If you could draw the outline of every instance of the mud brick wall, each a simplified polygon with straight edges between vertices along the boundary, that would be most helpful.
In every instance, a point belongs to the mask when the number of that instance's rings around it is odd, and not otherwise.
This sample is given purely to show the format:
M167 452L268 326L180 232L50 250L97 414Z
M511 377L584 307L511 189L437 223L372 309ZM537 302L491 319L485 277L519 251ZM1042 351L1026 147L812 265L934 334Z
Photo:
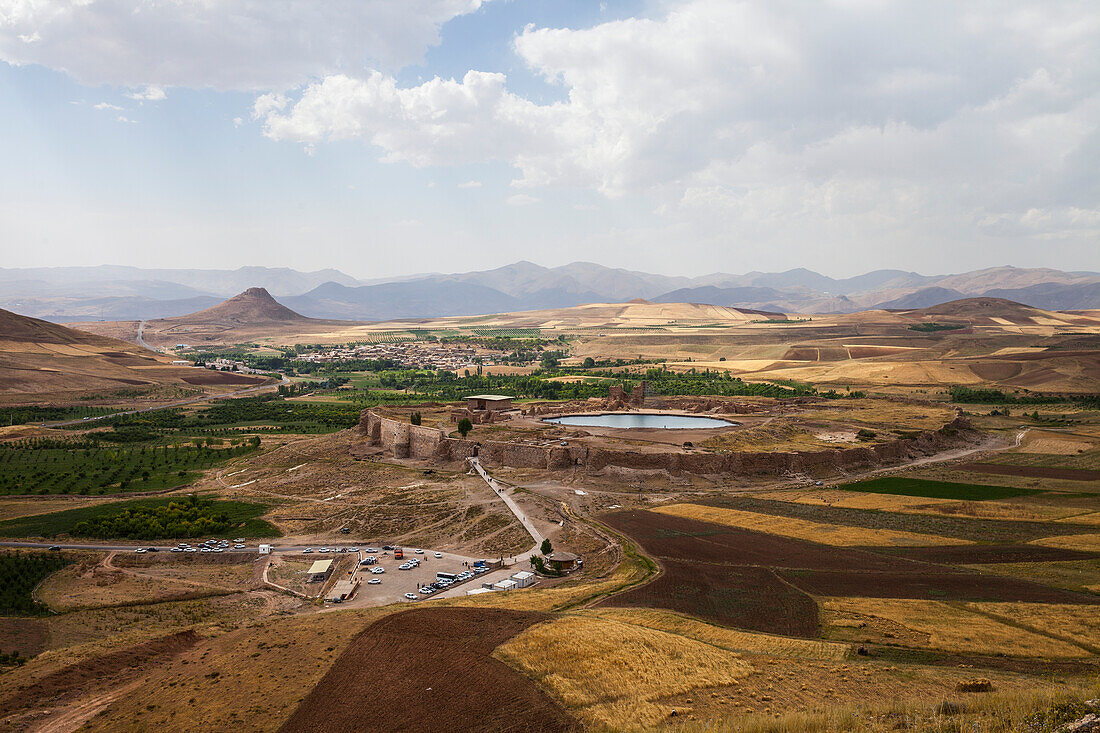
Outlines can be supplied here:
M969 421L960 416L936 431L925 431L917 436L866 446L808 452L756 452L714 453L671 451L645 452L626 449L590 448L582 443L571 442L567 445L540 446L498 441L476 442L468 439L450 438L440 429L413 425L380 416L368 409L361 414L359 430L369 444L380 446L397 458L414 458L459 461L477 454L484 465L559 470L581 467L587 472L596 473L608 468L691 473L705 475L735 474L742 475L783 475L793 473L821 474L848 471L899 462L934 453L968 442L974 438Z

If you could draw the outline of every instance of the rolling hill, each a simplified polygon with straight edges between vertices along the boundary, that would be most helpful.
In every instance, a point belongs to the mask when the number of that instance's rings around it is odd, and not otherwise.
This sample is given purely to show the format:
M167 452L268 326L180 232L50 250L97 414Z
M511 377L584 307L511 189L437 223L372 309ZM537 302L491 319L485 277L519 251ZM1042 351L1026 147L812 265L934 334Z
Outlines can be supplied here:
M138 391L152 395L159 388L188 388L222 385L259 385L264 380L240 375L227 375L171 365L168 358L127 342L0 310L0 401L11 404L30 399L38 403L55 399L64 401L82 394L97 393L108 397L117 390Z

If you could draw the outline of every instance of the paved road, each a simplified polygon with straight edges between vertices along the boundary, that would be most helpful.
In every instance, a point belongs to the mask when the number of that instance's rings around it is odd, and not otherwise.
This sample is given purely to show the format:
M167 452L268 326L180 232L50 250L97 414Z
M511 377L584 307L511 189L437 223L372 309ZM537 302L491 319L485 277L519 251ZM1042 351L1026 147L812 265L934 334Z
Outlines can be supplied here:
M538 530L530 519L516 503L500 484L485 471L475 456L469 459L470 463L521 523L531 536L535 543L532 549L526 553L516 556L517 560L526 560L535 554L540 552L541 545L545 538Z
M206 395L153 406L123 411L99 416L63 421L36 423L42 427L63 427L73 425L90 423L119 416L136 414L213 400L232 398L254 393L291 383L289 379L284 375L280 383L259 385L227 393Z
M139 325L137 336L137 340L138 344L149 350L159 353L165 353L164 350L149 345L143 338L143 333L147 320L142 320Z

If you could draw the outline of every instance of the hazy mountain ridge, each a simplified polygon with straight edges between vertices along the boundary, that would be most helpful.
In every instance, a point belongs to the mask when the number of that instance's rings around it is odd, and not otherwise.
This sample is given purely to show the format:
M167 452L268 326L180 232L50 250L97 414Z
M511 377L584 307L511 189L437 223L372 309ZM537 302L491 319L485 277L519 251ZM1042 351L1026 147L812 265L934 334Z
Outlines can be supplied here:
M563 307L596 302L617 303L640 298L657 302L683 302L797 313L843 313L876 308L919 308L965 297L1002 297L1049 309L1100 309L1100 274L1039 268L996 267L945 275L926 275L900 270L882 269L847 278L833 278L801 267L776 274L756 271L740 274L717 273L696 277L673 276L579 262L553 268L522 261L502 267L465 273L429 274L363 281L332 269L305 273L285 268L246 267L235 270L179 270L121 267L0 269L0 307L53 321L90 320L134 320L170 317L192 313L251 287L263 287L300 314L314 318L368 320L478 314Z

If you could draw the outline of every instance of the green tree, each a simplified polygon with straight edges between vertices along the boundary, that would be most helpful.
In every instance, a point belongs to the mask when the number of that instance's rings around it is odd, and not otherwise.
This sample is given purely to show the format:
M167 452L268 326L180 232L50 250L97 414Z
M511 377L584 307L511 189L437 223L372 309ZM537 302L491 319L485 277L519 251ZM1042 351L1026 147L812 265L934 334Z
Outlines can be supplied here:
M540 550L543 555L549 555L552 551L552 542L548 539L544 539L541 545Z
M473 425L468 418L462 418L457 425L457 429L464 439L472 429Z
M422 416L420 412L416 411L411 414L410 419L410 423L413 425L418 426L422 424Z
M591 357L586 357L583 362L582 365L583 368L588 369L595 367L595 360Z

